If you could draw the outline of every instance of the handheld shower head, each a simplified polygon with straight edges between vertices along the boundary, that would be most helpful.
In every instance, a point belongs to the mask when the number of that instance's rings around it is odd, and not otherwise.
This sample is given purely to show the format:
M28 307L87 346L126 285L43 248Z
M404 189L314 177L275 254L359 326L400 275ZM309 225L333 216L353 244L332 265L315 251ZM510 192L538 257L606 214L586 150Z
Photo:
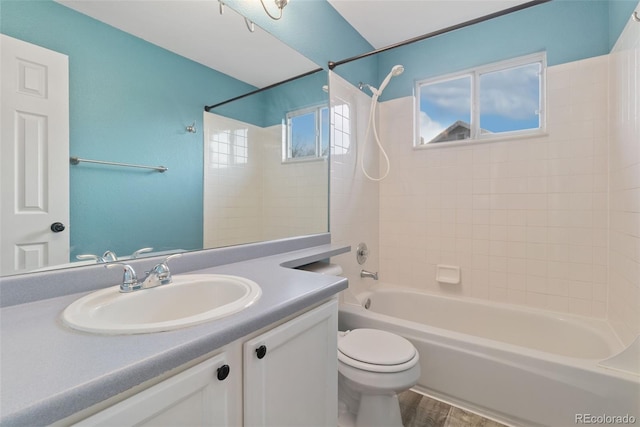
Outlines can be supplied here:
M391 72L392 76L397 76L403 73L404 71L404 67L401 65L396 65L392 67Z
M379 89L375 92L374 91L374 95L379 96L383 93L382 92L386 87L390 81L392 77L398 76L404 72L404 67L401 65L394 65L388 75L385 78L381 84Z

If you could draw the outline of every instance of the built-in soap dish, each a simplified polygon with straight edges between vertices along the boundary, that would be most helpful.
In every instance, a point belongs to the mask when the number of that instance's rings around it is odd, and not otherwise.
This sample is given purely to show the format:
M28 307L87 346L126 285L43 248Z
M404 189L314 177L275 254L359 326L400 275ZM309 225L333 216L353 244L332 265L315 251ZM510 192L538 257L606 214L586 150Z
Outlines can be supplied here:
M437 265L436 274L436 278L437 282L444 284L459 284L460 282L461 275L459 266L443 265Z

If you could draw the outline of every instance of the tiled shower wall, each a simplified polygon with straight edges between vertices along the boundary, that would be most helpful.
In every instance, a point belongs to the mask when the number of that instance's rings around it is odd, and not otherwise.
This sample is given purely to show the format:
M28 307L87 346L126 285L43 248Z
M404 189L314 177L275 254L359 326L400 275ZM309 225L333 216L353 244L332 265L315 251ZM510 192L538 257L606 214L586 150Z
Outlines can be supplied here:
M610 55L610 148L609 152L610 182L610 236L609 303L608 308L609 320L622 340L628 345L640 332L640 103L638 94L640 93L640 24L630 20Z
M607 314L608 223L608 112L607 103L608 81L608 55L552 67L547 70L547 136L464 146L412 149L413 107L411 97L389 101L380 105L381 137L391 160L391 174L380 185L380 272L383 281L445 294L471 297L604 318ZM437 264L461 266L462 278L460 285L441 285L436 280Z
M372 279L360 279L360 269L364 268L371 271L378 271L379 211L379 187L378 183L367 180L360 169L360 157L366 148L367 170L369 174L378 175L377 153L371 140L365 147L363 140L366 130L370 108L370 98L334 73L330 73L330 85L332 134L330 185L331 200L330 205L330 226L333 243L351 245L352 252L332 258L332 262L340 264L344 271L344 276L349 279L349 290L354 294L364 290L373 283ZM370 250L369 258L365 264L361 266L357 263L355 252L359 242L365 242ZM344 292L342 298L348 297Z
M204 247L216 247L325 232L328 228L328 196L327 192L328 170L326 160L289 163L282 163L281 125L263 128L213 114L205 114L204 219Z

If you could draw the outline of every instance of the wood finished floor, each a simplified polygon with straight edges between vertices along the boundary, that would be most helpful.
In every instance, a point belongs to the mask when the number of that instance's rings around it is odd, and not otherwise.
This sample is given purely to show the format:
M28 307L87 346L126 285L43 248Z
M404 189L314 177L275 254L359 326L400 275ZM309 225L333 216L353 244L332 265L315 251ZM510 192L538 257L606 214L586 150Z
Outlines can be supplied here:
M405 427L505 427L504 425L494 421L449 405L420 394L410 390L399 394L399 398L402 420Z

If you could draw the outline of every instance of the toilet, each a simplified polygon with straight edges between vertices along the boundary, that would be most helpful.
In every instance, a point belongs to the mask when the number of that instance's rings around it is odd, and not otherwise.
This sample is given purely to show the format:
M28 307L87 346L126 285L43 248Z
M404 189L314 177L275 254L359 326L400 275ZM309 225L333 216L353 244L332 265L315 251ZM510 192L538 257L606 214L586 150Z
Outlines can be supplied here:
M387 331L365 328L360 328L344 332L338 332L337 342L338 372L338 427L402 427L401 415L397 394L414 386L420 377L419 354L413 344L403 337ZM306 265L298 268L305 270L328 275L342 275L342 268L338 265L322 261Z
M397 393L408 389L416 384L420 376L419 355L414 346L403 337L386 331L364 328L338 333L338 390L339 404L338 427L401 427L402 423Z

